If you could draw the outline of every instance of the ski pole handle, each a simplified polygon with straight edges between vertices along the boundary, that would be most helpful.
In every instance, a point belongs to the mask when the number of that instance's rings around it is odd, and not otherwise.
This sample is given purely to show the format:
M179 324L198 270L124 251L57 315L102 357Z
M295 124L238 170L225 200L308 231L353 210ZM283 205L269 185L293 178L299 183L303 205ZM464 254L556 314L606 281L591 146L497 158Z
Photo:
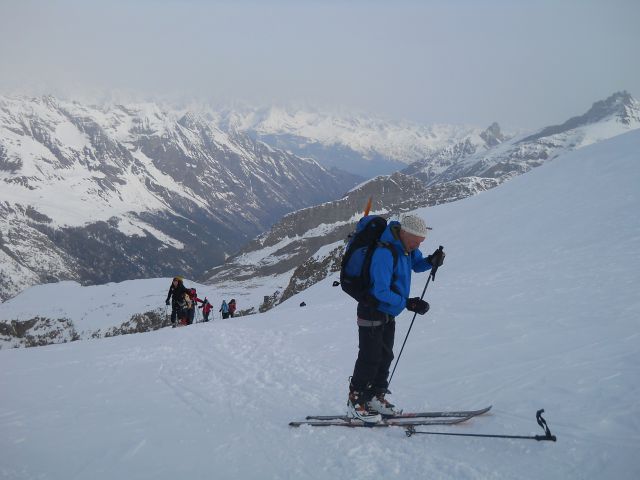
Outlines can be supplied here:
M437 264L432 266L432 268L430 274L430 278L432 278L435 282L435 276L440 265L439 263ZM436 252L440 255L439 259L444 257L443 247L441 244Z

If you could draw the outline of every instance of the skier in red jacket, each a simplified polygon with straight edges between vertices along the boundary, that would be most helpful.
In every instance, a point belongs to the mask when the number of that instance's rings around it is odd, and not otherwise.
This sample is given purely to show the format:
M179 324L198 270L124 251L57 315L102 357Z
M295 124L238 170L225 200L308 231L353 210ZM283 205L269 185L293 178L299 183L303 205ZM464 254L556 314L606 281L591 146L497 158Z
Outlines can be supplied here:
M212 306L209 302L206 296L201 306L197 307L202 309L203 319L204 323L209 321L209 314L212 310Z
M187 292L190 298L190 304L187 309L187 324L190 325L192 324L195 316L197 302L203 303L203 301L197 297L197 292L195 288L187 289Z
M235 299L231 299L228 305L229 313L231 318L232 317L233 319L236 309L236 303Z

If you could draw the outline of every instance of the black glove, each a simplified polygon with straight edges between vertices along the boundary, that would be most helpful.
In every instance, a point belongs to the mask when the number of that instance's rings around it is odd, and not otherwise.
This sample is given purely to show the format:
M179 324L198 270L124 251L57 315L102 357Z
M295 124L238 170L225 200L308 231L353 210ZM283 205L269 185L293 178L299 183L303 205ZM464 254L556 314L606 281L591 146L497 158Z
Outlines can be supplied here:
M166 302L165 302L167 306L170 305L170 300L168 299L166 299Z
M406 306L407 309L423 316L430 308L429 304L425 301L418 297L415 297L407 299Z
M445 253L441 246L440 248L436 249L433 254L427 256L427 260L431 263L432 267L439 267L443 265L445 254Z

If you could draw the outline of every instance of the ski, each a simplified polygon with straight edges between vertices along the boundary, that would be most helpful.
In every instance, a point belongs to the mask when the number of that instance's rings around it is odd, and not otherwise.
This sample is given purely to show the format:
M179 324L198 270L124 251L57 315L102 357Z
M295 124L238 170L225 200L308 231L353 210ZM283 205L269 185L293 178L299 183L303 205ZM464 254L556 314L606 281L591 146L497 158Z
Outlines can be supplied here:
M397 414L392 416L382 416L387 419L401 419L424 418L445 418L452 417L456 418L463 417L472 417L484 414L491 410L492 406L489 406L478 410L442 411L410 412ZM344 415L317 415L307 416L305 420L317 420L321 421L334 420L348 420L349 416L342 414Z
M411 418L403 419L391 418L393 419L384 419L377 423L367 423L360 420L349 418L336 418L325 420L311 420L290 422L288 426L299 427L303 425L316 426L334 426L357 427L385 427L396 426L403 427L429 425L452 425L464 422L472 418L473 415L469 416L453 418L425 419L415 419Z

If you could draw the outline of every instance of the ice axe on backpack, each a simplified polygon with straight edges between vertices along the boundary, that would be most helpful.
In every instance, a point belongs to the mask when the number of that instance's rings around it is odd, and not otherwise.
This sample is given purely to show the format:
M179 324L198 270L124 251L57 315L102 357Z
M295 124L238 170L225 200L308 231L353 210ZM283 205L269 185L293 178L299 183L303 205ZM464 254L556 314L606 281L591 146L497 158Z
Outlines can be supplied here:
M428 256L427 258L432 265L432 268L422 293L420 300L423 300L425 293L432 278L435 282L435 275L439 266L443 265L445 254L442 246L440 246L433 254ZM416 318L417 312L414 313L410 326L403 342L402 346L395 364L388 381L388 385L389 385L396 369L414 322Z
M369 197L369 198L363 214L364 218L365 217L370 214L369 213L372 205L372 196Z

